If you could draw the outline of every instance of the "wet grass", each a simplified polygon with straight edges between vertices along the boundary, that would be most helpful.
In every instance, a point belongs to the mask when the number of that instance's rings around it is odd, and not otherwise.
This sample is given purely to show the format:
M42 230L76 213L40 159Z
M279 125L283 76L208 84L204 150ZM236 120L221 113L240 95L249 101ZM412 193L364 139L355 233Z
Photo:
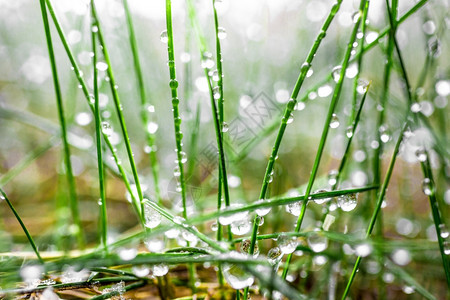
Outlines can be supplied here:
M24 112L9 104L0 106L0 117L10 123L26 124L50 135L43 145L31 151L0 177L2 199L17 220L23 233L14 232L14 241L2 247L0 266L0 297L32 297L36 294L45 297L108 299L113 297L179 299L209 298L258 299L358 298L365 294L384 299L415 293L427 299L446 298L450 286L449 235L446 223L449 202L448 151L445 122L448 80L434 68L447 52L446 43L436 44L446 25L441 15L435 16L437 27L428 36L426 58L420 75L406 58L407 47L399 44L401 25L421 13L429 20L428 13L443 7L424 0L416 2L399 14L399 1L386 1L383 12L387 26L381 30L368 22L373 1L361 0L351 17L351 24L345 28L345 41L336 50L338 65L321 72L313 67L334 38L338 20L343 15L344 2L339 0L329 7L303 61L294 69L296 77L287 99L263 103L281 110L238 152L233 140L237 122L253 104L258 113L257 97L243 105L241 99L236 102L232 74L227 75L227 37L220 12L222 1L207 1L208 13L204 13L197 2L188 0L184 7L184 32L179 32L172 1L165 0L165 25L159 38L168 52L165 70L146 69L158 60L147 54L148 41L140 38L137 24L141 24L126 0L120 2L125 26L118 29L129 55L121 58L107 33L111 29L91 0L88 12L89 65L85 68L78 65L79 51L74 49L59 17L66 14L55 9L51 0L40 0L43 30L46 40L59 124L32 111ZM37 163L51 151L58 151L60 142L63 165L60 176L65 176L66 184L58 183L58 201L62 204L53 220L61 234L33 231L33 219L26 214L27 203L17 197L18 178L30 166ZM58 75L60 60L56 53L64 53L93 122L86 134L95 141L94 146L86 147L78 141L85 135L64 108L76 106L68 101ZM73 163L73 153L85 155L85 164L96 171L85 175L77 175ZM304 133L308 125L296 121L310 120L305 113L315 116L321 123L313 139ZM404 185L421 182L423 196L407 195ZM411 201L422 206L426 197L429 219L408 207ZM133 78L130 95L120 93L121 78ZM186 35L185 50L178 61L177 51L178 34ZM145 78L152 72L169 74L168 78L158 79L156 84ZM101 98L107 93L113 99L112 104L101 104ZM116 60L130 66L125 77ZM156 90L160 88L169 100L159 101ZM411 235L421 224L428 224L427 230ZM127 197L117 196L118 185L127 191ZM93 223L82 218L89 213L97 217ZM308 82L313 70L319 74L315 82ZM317 94L321 98L330 96L329 101L318 105ZM415 157L412 162L403 161L411 150ZM410 37L411 48L420 42L417 37ZM398 210L397 214L383 209L387 204ZM411 165L423 173L410 175ZM332 159L334 148L341 147L342 151ZM55 27L60 43L51 38ZM322 87L328 87L327 96L320 96ZM375 63L380 70L365 70ZM204 164L206 155L211 158L206 170ZM411 86L411 78L418 78L417 86ZM160 188L173 184L174 191ZM376 37L368 40L368 34L377 32ZM7 229L0 228L0 234L9 234ZM371 55L372 49L378 49L378 56ZM339 130L343 139L334 140ZM395 198L388 188L398 191ZM204 26L206 15L211 26ZM118 124L119 134L114 131L114 124ZM438 99L431 103L426 97Z

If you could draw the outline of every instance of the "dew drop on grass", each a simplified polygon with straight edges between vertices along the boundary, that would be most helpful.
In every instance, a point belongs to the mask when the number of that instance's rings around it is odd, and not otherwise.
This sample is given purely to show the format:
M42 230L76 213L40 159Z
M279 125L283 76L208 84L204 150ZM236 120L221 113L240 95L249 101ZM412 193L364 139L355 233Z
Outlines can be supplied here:
M212 223L211 226L211 230L215 232L217 231L219 226L217 222L216 221Z
M168 37L167 30L163 30L165 31L162 31L160 35L160 39L162 43L168 43Z
M333 114L329 125L331 129L332 128L334 129L338 127L339 127L340 124L339 119L336 114Z
M308 236L307 240L308 244L312 251L316 252L316 253L324 251L328 246L328 239L324 236L323 236L318 233L314 233L309 236Z
M294 117L292 113L289 115L289 117L286 122L288 124L292 123L294 121Z
M202 54L201 67L204 68L209 69L213 68L215 63L214 62L212 58L212 54L209 52L205 52Z
M342 66L337 66L332 69L332 76L334 81L337 82L338 82L338 81L340 77L340 73L342 69Z
M240 212L232 214L223 215L219 217L219 223L224 226L229 225L233 222L242 219L247 218L248 212L246 211L242 212ZM240 207L243 205L237 204L231 204L229 208L231 209L235 209ZM226 211L226 208L223 208L224 211Z
M445 224L439 224L440 234L441 238L445 239L449 237L450 235L448 230Z
M218 70L214 70L211 75L213 81L218 82L220 78L219 75Z
M144 239L144 243L148 251L155 253L160 253L164 250L165 244L164 240L162 239L157 238L153 237L148 238Z
M435 88L436 92L439 96L446 97L450 95L450 80L440 80L435 84Z
M289 254L294 252L298 244L295 237L291 237L285 234L282 234L278 236L277 241L278 246L283 253L285 254Z
M347 195L342 195L338 197L338 204L342 211L348 212L353 210L356 208L357 204L357 198L356 194L345 194Z
M425 162L427 160L427 156L426 152L424 148L418 148L420 149L416 150L415 154L418 160L418 161L423 162Z
M358 79L357 84L356 90L359 94L363 94L367 91L369 83L369 82L363 79Z
M444 254L446 255L450 255L450 242L448 241L444 241L443 245L444 247Z
M151 267L153 275L157 277L159 277L163 276L167 274L169 270L169 267L165 264L161 264L163 263L154 265Z
M250 253L251 241L252 240L246 239L242 241L240 247L241 252L246 253ZM260 253L258 243L256 242L254 246L253 257L257 257L259 254Z
M228 132L229 128L229 127L228 123L224 122L222 124L222 131L223 133Z
M432 181L428 178L425 178L422 182L422 190L425 195L429 196L433 194L434 189Z
M412 286L410 286L406 285L402 287L402 290L405 294L410 295L408 294L413 294L415 292L415 288Z
M172 79L169 81L169 85L171 89L176 89L178 86L178 81L176 79Z
M262 226L264 223L264 217L258 215L257 217L256 215L255 222L257 226Z
M286 211L291 214L295 216L299 216L301 211L301 207L299 202L295 202L295 203L288 204L286 207Z
M255 210L256 214L261 217L265 216L266 215L271 211L271 207L263 207ZM257 201L256 200L255 204L260 204L266 202L264 199L261 199Z
M155 210L150 204L148 199L144 199L145 203L144 204L145 224L146 227L150 228L154 228L158 226L161 222L161 217L160 213Z
M138 252L136 248L122 248L118 250L118 254L121 260L128 261L133 259L137 256Z
M328 183L330 186L334 186L336 184L337 180L338 171L334 169L330 171L328 175Z
M353 135L353 126L348 126L346 129L346 134L347 138L351 138Z
M179 166L177 166L179 165L175 166L174 171L174 175L175 177L179 177L181 176L181 172Z
M319 205L329 201L332 199L329 197L325 197L327 198L316 198L313 200L316 204L320 204ZM315 194L318 193L325 193L329 191L325 189L319 189L321 190L317 190L316 189Z
M268 251L267 258L269 262L271 265L275 265L279 263L281 261L283 253L279 247L275 247L273 248L272 248Z
M108 136L110 136L113 132L113 130L109 122L104 121L104 122L101 123L102 128L102 132Z
M147 266L143 265L136 265L138 266L133 266L132 269L133 274L139 277L144 277L150 274L150 270Z
M353 13L352 18L353 23L357 23L361 16L361 11L357 11Z
M149 134L155 134L157 131L159 127L157 123L153 122L152 123L151 121L147 123L147 130Z
M250 274L244 271L243 269L236 265L232 264L224 264L223 267L223 274L226 280L230 285L233 289L237 289L237 290L245 288L253 284L254 280L254 277Z
M227 32L226 32L225 28L221 27L218 27L218 30L217 37L222 40L226 38L227 36Z
M247 218L243 218L235 221L230 224L231 226L231 232L236 235L243 235L249 232L251 228L251 224Z

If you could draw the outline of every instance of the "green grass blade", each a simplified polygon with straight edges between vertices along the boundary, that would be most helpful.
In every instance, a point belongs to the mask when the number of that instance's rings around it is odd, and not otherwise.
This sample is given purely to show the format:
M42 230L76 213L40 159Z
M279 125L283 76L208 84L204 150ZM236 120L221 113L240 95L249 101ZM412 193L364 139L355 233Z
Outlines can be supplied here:
M20 224L25 234L37 257L40 262L40 263L44 264L44 260L42 258L34 241L28 230L23 222L21 218L8 198L5 192L0 187L0 191L1 195L0 200L2 199L5 200L8 205L15 216L17 220Z
M92 8L92 13L93 17L96 21L97 27L97 31L99 42L102 47L102 50L105 61L108 66L107 71L110 80L109 81L117 115L119 120L120 126L122 133L127 152L128 158L132 172L134 181L135 183L140 204L141 221L145 219L145 214L143 196L138 174L137 169L132 151L127 129L124 117L122 112L123 108L117 91L117 87L109 55L104 38L101 26L95 6L94 1L91 2Z
M63 143L64 156L65 170L67 178L69 190L69 202L74 224L77 229L76 234L78 245L82 248L84 248L85 243L81 223L76 192L75 179L73 174L71 161L70 158L70 150L67 135L67 126L64 114L63 102L57 70L54 51L47 14L45 0L40 0L40 4L48 50L52 73L53 82L55 91L58 113L61 129L61 136Z
M132 52L134 66L136 77L138 83L138 87L140 99L141 109L141 120L144 128L147 128L149 120L147 113L148 113L147 108L149 104L148 102L144 84L144 80L141 68L136 39L132 18L129 8L127 0L123 0L123 3L129 35L129 40ZM154 184L155 195L159 203L161 200L161 195L159 185L159 167L156 154L155 147L155 134L150 132L146 129L147 144L150 150L149 155L153 178Z
M95 106L94 112L95 120L96 142L97 155L98 169L99 178L100 206L100 241L105 251L107 251L107 224L106 201L105 175L104 170L103 156L102 151L103 151L101 137L101 119L99 105L98 77L97 62L97 44L96 33L91 29L92 48L93 56L93 85ZM97 24L96 20L93 17L91 25L93 29Z

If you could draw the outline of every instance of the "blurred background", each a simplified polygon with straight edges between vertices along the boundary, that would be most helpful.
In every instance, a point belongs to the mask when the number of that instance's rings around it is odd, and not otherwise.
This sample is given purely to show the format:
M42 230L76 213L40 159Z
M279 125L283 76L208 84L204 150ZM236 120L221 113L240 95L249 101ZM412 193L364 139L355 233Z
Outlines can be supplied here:
M232 203L250 203L257 200L268 160L278 127L269 125L280 120L302 65L334 1L243 0L239 1L223 0L216 3L220 25L224 28L222 43L224 78L225 120L230 128L225 134L228 169ZM71 235L71 217L67 207L68 193L58 132L59 126L55 97L40 8L37 0L0 1L0 182L42 250L57 250ZM143 127L140 118L141 109L122 0L97 0L97 4L140 177L148 195L155 197L148 152L156 151L160 168L160 187L164 204L176 213L181 206L174 176L175 144L167 62L167 45L159 39L165 27L165 1L129 0L149 104L147 110L150 123ZM330 75L333 68L341 64L359 2L345 0L321 45L299 95L304 104L299 105L283 139L269 192L270 197L291 193L308 181L335 83ZM202 67L197 40L190 26L185 1L173 0L174 41L184 145L187 156L188 195L192 214L215 210L217 205L217 169L214 131L207 83ZM411 84L425 116L444 149L448 149L448 98L450 93L449 32L448 2L439 0L428 3L398 27L397 37ZM437 241L428 198L422 191L423 176L415 153L422 145L430 149L430 159L435 175L438 199L444 220L448 221L450 200L448 158L440 159L434 150L435 142L429 129L420 126L412 139L403 145L386 198L383 210L384 234L387 239ZM71 160L74 170L83 226L90 244L97 243L98 189L94 120L54 27L50 20L66 116L70 123ZM340 188L370 186L374 176L372 170L376 141L378 106L382 94L387 35L364 56L360 78L372 82L351 150L351 157L344 171ZM92 89L92 75L89 0L58 0L53 3L71 48L88 84ZM314 190L328 188L327 175L338 166L345 149L353 96L352 85L359 68L352 62L347 70L343 91L336 111L338 126L330 131ZM395 64L385 113L382 179L408 108L400 69ZM126 189L120 178L107 171L107 204L111 239L138 226L138 220L127 200ZM103 120L112 126L111 138L126 169L131 174L104 68L100 67L100 102ZM335 211L339 220L332 229L362 236L371 213L372 193L359 194L358 205L352 212ZM0 251L21 251L29 247L17 222L5 203L0 203ZM385 1L371 1L365 45L374 41L388 24ZM211 1L194 1L199 21L209 49L215 59L214 21ZM284 208L276 208L268 215L259 233L291 230L297 218L287 213ZM414 254L414 264L431 256L433 262L424 274L443 283L444 279L438 251ZM302 228L314 228L322 218L322 206L311 202ZM417 1L399 1L399 17L408 11ZM146 149L146 130L155 134L156 148ZM434 62L426 71L424 85L416 86L429 56ZM199 138L193 142L192 135L197 112L200 116ZM257 117L252 112L262 104L267 109ZM243 137L235 135L239 126L247 127ZM212 232L209 224L203 224L202 232ZM192 142L197 150L193 154ZM112 161L107 151L106 158Z

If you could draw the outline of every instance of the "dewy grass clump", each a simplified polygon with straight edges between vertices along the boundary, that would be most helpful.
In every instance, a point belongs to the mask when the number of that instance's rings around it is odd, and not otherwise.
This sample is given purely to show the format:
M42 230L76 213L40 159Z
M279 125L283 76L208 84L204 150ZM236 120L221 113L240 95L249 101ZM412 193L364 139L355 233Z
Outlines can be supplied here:
M9 299L356 299L370 297L380 299L410 298L443 299L449 297L450 283L449 187L448 106L450 78L447 4L442 1L262 1L200 0L22 1L0 3L2 76L0 82L1 163L0 190L0 299Z

